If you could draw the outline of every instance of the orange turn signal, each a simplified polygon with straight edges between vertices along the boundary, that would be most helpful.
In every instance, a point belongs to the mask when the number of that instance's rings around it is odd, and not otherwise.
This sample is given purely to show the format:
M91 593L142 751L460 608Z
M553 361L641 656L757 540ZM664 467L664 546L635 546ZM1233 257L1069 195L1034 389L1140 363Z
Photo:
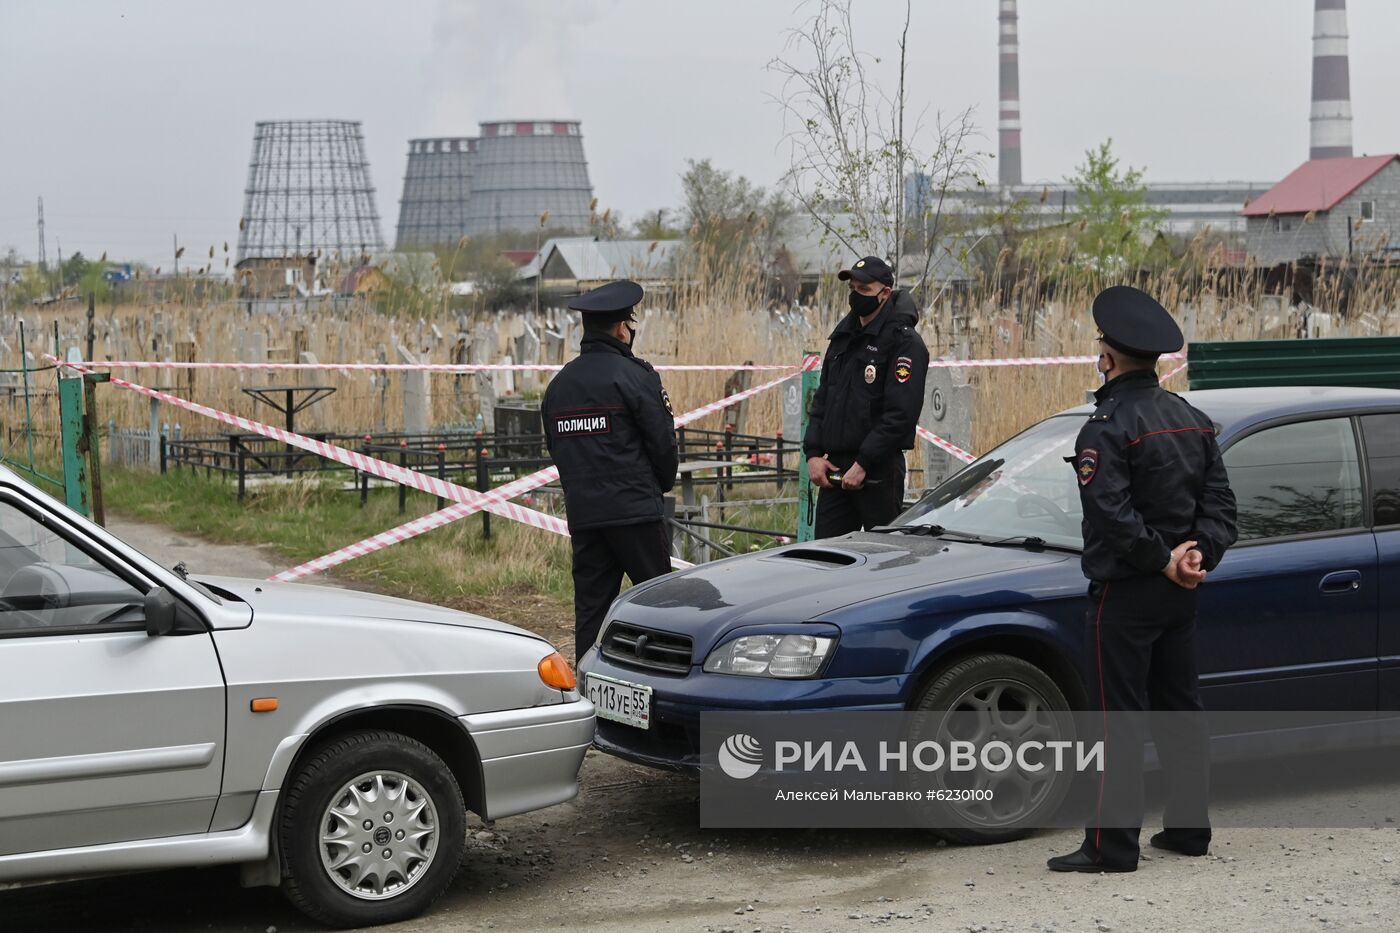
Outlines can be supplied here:
M255 713L277 711L279 703L276 697L253 698L250 703L250 710Z
M550 687L561 690L575 690L577 683L574 673L563 657L557 651L539 661L538 672L543 682Z

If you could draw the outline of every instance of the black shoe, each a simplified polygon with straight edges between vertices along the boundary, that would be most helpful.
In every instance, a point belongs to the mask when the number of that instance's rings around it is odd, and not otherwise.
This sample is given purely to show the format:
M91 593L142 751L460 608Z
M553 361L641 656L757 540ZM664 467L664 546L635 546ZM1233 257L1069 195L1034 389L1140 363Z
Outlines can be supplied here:
M1173 852L1186 856L1197 857L1206 855L1210 843L1197 841L1185 842L1174 838L1165 830L1152 835L1148 843L1155 848Z
M1060 872L1109 873L1121 873L1132 872L1136 870L1136 864L1128 865L1116 865L1098 862L1081 849L1070 854L1051 858L1046 862L1050 870Z

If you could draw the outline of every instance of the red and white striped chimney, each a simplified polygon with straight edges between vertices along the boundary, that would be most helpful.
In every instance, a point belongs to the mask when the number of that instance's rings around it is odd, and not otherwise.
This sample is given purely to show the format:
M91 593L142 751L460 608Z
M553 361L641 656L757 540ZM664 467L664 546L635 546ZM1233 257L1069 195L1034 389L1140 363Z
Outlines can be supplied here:
M1017 0L999 0L999 117L998 121L999 141L998 173L1000 186L1019 186L1022 182L1021 155L1021 133L1018 66Z
M1345 0L1315 0L1310 125L1310 159L1352 157L1352 117L1349 90L1348 34L1346 18Z

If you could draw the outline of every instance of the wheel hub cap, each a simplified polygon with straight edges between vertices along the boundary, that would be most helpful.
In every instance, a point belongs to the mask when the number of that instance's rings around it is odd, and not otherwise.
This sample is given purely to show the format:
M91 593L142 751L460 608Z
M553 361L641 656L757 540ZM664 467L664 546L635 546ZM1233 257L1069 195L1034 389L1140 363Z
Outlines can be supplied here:
M430 867L438 850L438 821L433 801L420 784L403 774L391 771L372 771L352 779L333 795L321 822L320 853L323 866L337 886L358 899L379 900L397 896L419 881Z

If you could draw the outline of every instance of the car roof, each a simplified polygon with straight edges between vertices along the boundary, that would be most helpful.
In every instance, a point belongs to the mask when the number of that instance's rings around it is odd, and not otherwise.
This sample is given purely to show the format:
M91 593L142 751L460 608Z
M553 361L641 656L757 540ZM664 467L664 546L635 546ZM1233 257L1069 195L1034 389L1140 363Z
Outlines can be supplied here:
M1375 388L1328 386L1282 386L1214 389L1180 393L1183 399L1206 414L1219 425L1222 438L1242 429L1261 422L1293 416L1337 411L1400 410L1400 390ZM1066 410L1063 414L1090 414L1094 406L1086 404Z

